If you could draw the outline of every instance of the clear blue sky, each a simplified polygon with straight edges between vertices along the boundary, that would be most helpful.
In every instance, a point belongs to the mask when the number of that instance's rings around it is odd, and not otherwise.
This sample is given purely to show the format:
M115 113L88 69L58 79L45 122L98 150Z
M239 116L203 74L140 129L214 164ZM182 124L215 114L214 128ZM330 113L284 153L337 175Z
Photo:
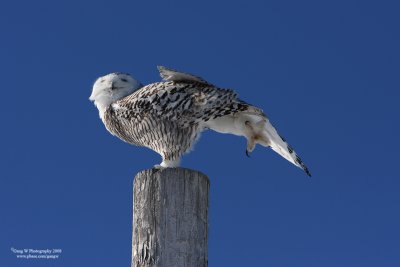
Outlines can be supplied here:
M269 150L258 147L250 159L245 156L245 139L209 132L204 133L194 152L184 157L183 166L205 172L211 179L209 250L209 266L260 266L309 267L400 266L400 180L399 170L400 30L399 5L397 1L217 1L198 1L53 1L9 1L0 7L1 138L0 171L0 266L129 266L131 257L132 189L133 175L160 162L159 155L147 149L130 146L107 133L94 106L88 100L94 80L99 76L114 71L128 72L145 84L160 80L155 65L162 65L196 74L219 86L235 89L244 100L262 108L307 164L314 176L310 179L300 170ZM63 252L59 260L16 260L10 248L62 248Z

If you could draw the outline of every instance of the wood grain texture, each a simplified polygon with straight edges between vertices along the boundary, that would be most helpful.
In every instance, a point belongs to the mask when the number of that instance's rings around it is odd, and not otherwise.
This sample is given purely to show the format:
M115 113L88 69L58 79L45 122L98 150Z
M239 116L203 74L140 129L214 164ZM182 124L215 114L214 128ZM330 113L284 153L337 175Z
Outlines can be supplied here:
M168 168L160 170L154 169L144 170L136 175L134 182L133 212L132 267L156 266L161 267L185 267L208 266L208 206L209 180L207 176L197 171L181 168Z

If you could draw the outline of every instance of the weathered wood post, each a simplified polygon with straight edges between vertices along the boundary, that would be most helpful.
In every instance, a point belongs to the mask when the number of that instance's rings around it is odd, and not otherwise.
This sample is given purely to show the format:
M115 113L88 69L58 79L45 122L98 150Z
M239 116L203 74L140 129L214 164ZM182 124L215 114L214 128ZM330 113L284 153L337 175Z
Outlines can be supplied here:
M132 262L131 267L155 266L160 267L185 267L208 266L208 204L209 180L207 176L197 171L180 168L167 168L165 169L153 169L145 170L137 174L134 181L133 212Z

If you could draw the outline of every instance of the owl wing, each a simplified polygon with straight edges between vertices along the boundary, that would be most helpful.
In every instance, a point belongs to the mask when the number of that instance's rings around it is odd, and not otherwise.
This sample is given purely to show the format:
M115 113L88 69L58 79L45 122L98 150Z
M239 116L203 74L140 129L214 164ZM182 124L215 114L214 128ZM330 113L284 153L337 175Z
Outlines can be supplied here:
M160 76L166 81L183 82L187 82L191 83L195 82L196 83L200 83L206 85L213 86L212 84L201 78L191 74L177 71L172 69L167 68L163 66L159 66L157 67L160 73Z
M143 116L151 115L157 119L174 121L183 127L206 121L241 111L246 111L252 113L262 114L262 111L238 99L237 95L233 90L218 88L208 84L197 82L199 81L192 82L189 80L184 82L170 81L151 84L142 88L130 95L118 101L112 105L115 112L121 117L128 119L140 118Z

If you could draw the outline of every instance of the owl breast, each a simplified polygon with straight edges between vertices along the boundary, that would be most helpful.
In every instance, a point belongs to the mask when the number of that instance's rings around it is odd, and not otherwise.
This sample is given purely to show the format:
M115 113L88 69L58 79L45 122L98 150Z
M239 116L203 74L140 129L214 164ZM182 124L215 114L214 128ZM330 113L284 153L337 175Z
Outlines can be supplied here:
M158 153L166 160L174 160L178 159L186 152L188 152L199 136L200 130L198 124L188 125L185 127L173 120L169 120L161 119L153 114L145 112L145 113L132 115L132 113L127 116L122 116L116 113L111 106L107 110L103 118L103 121L108 131L122 140L128 143L149 148Z

